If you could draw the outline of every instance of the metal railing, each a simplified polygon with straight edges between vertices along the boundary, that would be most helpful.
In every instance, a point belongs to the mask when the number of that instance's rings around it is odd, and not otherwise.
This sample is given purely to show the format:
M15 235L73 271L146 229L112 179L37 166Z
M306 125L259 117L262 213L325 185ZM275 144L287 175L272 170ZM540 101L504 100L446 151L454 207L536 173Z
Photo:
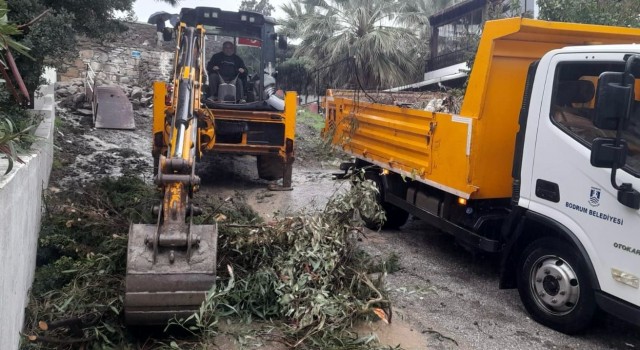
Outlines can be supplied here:
M92 68L90 63L87 63L87 70L85 80L85 90L90 88L91 93L91 97L94 94L96 73L95 72ZM86 98L90 99L88 96Z
M92 68L90 63L87 63L87 69L84 83L85 85L85 101L89 101L91 102L94 121L95 124L95 120L97 113L97 109L98 107L96 103L95 91L96 85L96 73Z

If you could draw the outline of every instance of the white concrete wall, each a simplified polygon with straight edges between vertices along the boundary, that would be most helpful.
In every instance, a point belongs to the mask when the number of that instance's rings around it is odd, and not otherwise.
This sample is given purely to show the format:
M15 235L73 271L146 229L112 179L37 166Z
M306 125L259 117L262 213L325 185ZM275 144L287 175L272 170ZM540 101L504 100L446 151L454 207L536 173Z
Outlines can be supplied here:
M0 178L0 350L13 350L18 349L24 318L24 311L29 299L29 293L34 277L37 242L41 222L42 192L47 185L53 159L53 136L55 113L55 107L53 97L53 86L41 90L44 95L36 98L35 105L39 110L33 112L44 114L44 120L35 132L39 139L28 154L19 156L26 164L14 163L14 168L10 173ZM0 175L7 169L7 161L3 159L0 163ZM51 85L56 81L50 81Z

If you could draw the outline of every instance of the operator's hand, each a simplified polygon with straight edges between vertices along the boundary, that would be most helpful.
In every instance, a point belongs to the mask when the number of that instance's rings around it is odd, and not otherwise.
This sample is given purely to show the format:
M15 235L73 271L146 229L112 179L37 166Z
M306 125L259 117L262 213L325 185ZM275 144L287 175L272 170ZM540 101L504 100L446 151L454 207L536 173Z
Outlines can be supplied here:
M241 68L240 67L238 71L240 72L238 73L242 73L241 74L245 72L245 69Z
M213 66L212 70L216 71L220 69L219 68L218 66Z

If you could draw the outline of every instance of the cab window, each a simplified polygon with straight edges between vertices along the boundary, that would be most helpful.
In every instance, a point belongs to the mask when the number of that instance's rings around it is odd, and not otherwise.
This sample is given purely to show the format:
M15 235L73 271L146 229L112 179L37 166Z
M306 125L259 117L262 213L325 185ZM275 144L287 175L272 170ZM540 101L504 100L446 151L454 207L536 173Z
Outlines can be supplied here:
M550 117L554 124L589 149L594 139L600 137L615 137L617 132L596 128L592 121L595 113L595 94L597 90L598 78L602 72L608 71L619 72L624 72L624 63L564 63L559 65L555 74ZM635 91L636 95L633 103L630 127L623 134L623 138L628 142L629 152L627 159L627 164L624 169L640 178L640 81L636 80Z

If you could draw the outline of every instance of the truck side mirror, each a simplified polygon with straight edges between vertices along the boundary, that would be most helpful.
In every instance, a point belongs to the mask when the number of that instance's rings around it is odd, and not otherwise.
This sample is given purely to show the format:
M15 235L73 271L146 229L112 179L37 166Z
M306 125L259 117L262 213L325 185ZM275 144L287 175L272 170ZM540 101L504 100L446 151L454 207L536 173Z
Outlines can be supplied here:
M278 38L278 48L282 50L286 50L288 46L287 39L287 37L283 35L279 35Z
M617 143L615 138L596 138L592 144L590 161L592 166L600 168L610 168L610 169L623 167L626 163L626 158L628 151L627 141L621 140Z
M627 127L631 101L634 94L634 77L628 73L625 80L625 73L613 72L605 72L600 75L598 82L598 87L596 95L595 117L592 123L597 127L604 130L618 130L619 123L623 123L623 129Z

